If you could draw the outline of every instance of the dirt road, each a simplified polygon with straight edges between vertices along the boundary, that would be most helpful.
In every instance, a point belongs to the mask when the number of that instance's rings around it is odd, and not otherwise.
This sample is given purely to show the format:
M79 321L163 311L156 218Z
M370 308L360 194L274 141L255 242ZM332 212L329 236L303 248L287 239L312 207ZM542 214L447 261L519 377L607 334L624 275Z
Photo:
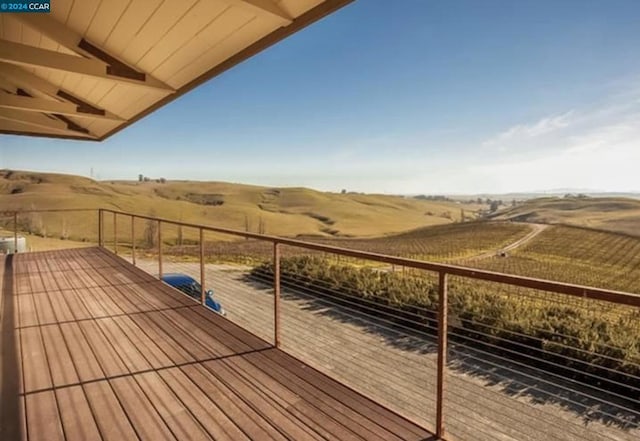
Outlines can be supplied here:
M547 228L550 225L542 224L526 223L532 230L531 232L514 242L508 245L496 250L492 250L478 255L469 257L462 260L461 263L480 260L488 258L494 257L500 253L508 253L525 244L530 241Z

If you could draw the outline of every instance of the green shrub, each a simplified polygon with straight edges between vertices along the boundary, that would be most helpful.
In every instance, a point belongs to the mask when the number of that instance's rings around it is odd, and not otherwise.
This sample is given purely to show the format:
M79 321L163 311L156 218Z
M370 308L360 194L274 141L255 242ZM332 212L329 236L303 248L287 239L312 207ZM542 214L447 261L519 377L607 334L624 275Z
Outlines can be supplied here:
M584 372L595 372L599 375L620 381L624 375L640 376L640 311L631 307L599 308L596 302L516 288L514 294L506 292L504 286L480 281L452 277L448 287L450 319L452 338L471 339L486 344L482 348L497 348L507 354L513 354L548 361ZM431 311L434 318L438 300L437 278L432 275L405 275L390 271L330 263L318 256L301 256L281 259L281 282L311 289L315 292L366 300L368 304L379 305L382 309L390 307L402 312ZM253 269L255 275L272 277L273 269L271 263L265 263Z

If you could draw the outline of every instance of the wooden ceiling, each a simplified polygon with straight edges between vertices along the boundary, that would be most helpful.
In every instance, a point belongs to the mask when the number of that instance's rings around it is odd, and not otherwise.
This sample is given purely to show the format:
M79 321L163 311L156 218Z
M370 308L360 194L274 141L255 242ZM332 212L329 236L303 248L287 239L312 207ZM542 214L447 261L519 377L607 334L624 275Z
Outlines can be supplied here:
M92 140L103 140L197 86L352 1L346 0L56 0L51 2L51 14L0 13L0 133Z

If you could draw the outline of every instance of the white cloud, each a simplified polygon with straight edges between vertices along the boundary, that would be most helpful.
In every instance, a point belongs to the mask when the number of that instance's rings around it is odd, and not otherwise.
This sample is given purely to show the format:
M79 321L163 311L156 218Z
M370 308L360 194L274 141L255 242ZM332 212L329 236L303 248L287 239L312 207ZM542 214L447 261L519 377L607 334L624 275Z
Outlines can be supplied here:
M640 112L630 114L617 114L612 118L603 119L595 117L591 114L584 114L579 124L571 130L571 134L563 133L545 140L550 145L537 151L532 151L472 167L470 172L474 179L493 188L492 191L508 192L513 191L529 191L537 189L568 188L586 188L605 191L640 191L640 183L637 178L637 164L640 164Z
M556 131L569 127L573 122L574 110L557 115L550 116L543 118L536 122L528 124L519 124L509 128L484 142L482 146L495 146L504 148L524 141L528 141L534 138L549 134Z

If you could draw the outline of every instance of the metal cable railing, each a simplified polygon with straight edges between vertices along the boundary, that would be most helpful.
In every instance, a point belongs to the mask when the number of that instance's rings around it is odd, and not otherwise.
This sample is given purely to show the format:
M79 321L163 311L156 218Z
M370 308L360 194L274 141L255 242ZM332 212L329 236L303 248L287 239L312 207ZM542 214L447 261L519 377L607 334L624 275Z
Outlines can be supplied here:
M366 395L434 431L441 439L511 439L630 440L640 437L640 295L452 265L427 262L295 240L101 209L92 219L95 242L157 277L172 272L187 274L200 283L200 300L203 304L208 288L227 311L227 318ZM3 216L4 230L22 230L19 218L36 215L8 212ZM611 253L611 259L626 260L637 247L624 241L625 257ZM69 227L71 221L55 228ZM525 265L520 259L514 265Z

